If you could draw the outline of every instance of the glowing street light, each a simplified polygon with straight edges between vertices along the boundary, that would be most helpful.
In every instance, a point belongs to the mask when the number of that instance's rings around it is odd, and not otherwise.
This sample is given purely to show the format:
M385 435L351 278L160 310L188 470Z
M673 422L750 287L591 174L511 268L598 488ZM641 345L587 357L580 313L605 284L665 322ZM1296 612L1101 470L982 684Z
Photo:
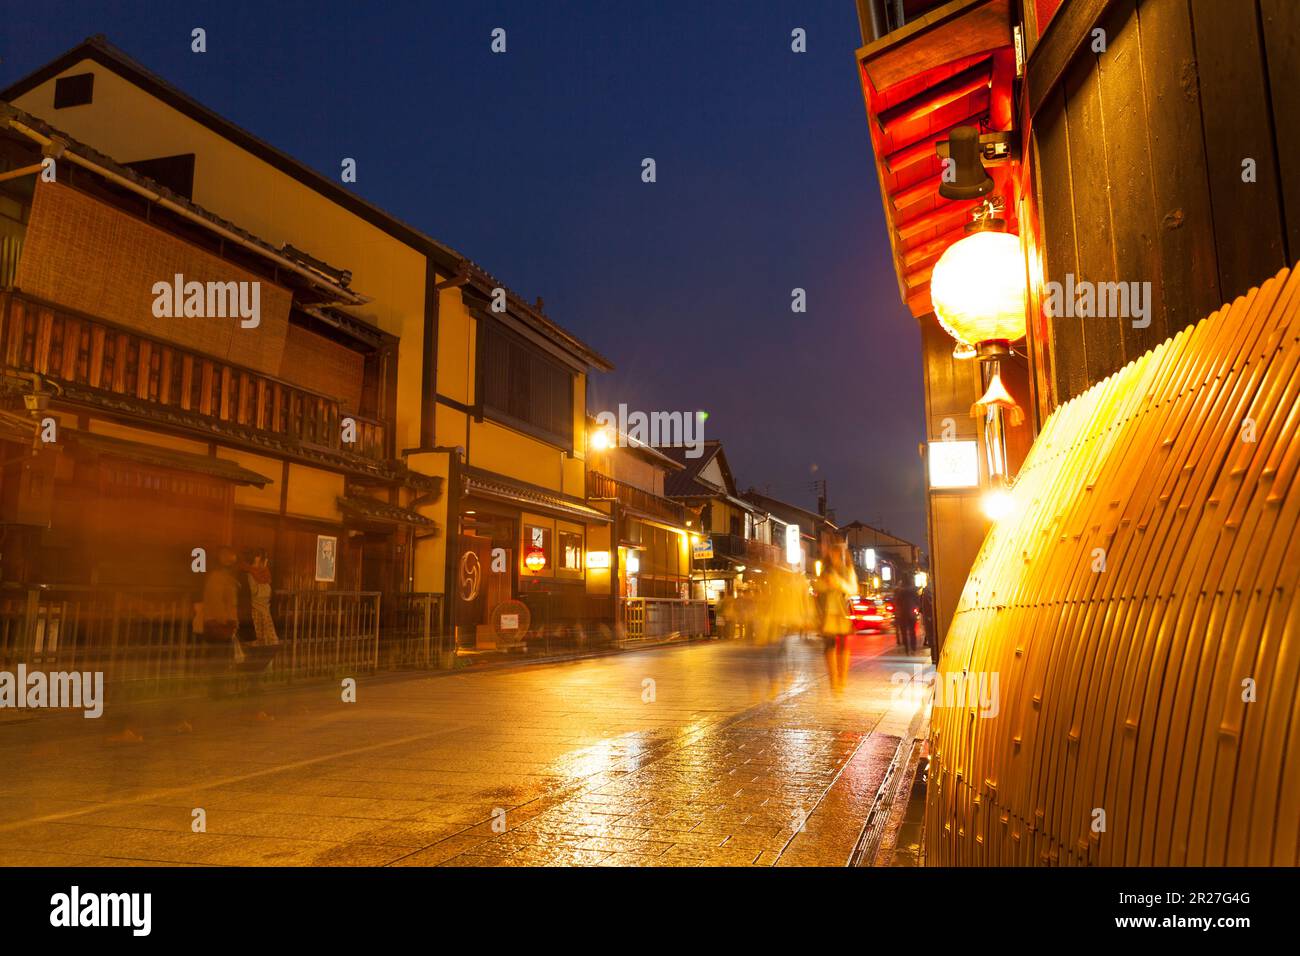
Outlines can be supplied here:
M1013 510L1014 502L1010 492L1002 488L995 488L986 493L983 497L981 502L983 511L988 518L996 522L1009 515Z

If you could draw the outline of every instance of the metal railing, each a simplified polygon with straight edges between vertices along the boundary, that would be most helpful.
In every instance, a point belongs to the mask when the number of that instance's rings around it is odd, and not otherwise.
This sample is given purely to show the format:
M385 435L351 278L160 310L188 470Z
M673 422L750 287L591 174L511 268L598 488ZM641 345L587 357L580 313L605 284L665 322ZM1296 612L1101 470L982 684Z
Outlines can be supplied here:
M272 615L284 647L273 657L268 669L270 676L322 676L350 669L364 671L377 669L379 661L381 592L317 591L275 592L272 597Z
M203 672L202 642L193 634L194 596L189 590L164 588L111 589L82 586L0 587L0 665L9 668L20 663L44 671L103 671L107 682L130 689L131 696L173 692ZM272 652L261 650L259 680L286 684L299 679L365 673L384 668L445 666L447 652L440 623L441 595L405 593L390 600L394 606L385 617L380 592L292 591L272 595L272 615L281 645Z
M196 665L192 630L193 600L188 592L176 589L148 588L113 590L68 586L0 590L0 657L6 665L20 663L47 671L103 671L107 677L157 684L190 676Z
M397 595L388 602L390 606L385 612L380 631L379 666L383 668L419 668L449 666L448 656L455 650L446 640L441 624L442 596L430 593L405 593Z
M662 598L630 598L625 600L625 624L628 641L659 640L675 637L701 637L709 635L708 605L703 601Z

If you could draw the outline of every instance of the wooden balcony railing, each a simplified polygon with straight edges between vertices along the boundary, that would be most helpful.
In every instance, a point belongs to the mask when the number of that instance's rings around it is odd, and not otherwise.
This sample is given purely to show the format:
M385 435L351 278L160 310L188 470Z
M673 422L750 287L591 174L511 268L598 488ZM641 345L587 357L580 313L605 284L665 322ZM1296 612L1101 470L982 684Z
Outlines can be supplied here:
M757 564L765 564L775 566L783 565L783 550L777 546L763 542L744 538L744 536L724 533L710 533L714 554Z
M686 519L684 506L678 503L594 471L587 471L587 497L594 499L609 499L616 500L628 507L683 527Z
M747 540L745 544L746 556L751 562L776 566L784 564L784 556L783 549L776 545L754 540Z
M321 448L355 453L378 461L386 458L385 424L353 413L343 413L337 400L248 369L80 315L75 315L17 293L0 292L0 359L11 368L38 373L58 383L73 384L195 414L219 422L237 424ZM344 445L341 423L346 416L356 421L355 442Z

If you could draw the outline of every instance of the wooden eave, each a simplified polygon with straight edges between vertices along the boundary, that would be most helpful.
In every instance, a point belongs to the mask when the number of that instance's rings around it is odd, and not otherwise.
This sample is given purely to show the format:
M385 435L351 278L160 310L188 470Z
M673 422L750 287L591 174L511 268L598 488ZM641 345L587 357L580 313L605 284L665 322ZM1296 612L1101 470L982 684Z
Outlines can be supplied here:
M938 196L942 165L935 148L956 126L973 125L984 131L1012 129L1011 100L1015 69L1011 0L954 0L856 51L886 223L901 297L918 318L932 311L928 287L933 266L948 246L962 236L971 209L979 200L951 201ZM1015 230L1015 162L989 168L997 191L1007 200L1009 224Z

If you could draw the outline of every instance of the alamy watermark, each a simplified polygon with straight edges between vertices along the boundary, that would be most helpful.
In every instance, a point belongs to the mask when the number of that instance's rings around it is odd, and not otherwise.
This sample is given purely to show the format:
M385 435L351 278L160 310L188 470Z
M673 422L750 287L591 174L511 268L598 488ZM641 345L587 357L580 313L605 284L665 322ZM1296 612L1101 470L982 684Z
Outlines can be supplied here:
M1045 308L1050 317L1117 318L1132 319L1132 328L1148 328L1151 322L1152 283L1148 281L1140 282L1094 282L1076 279L1072 273L1067 273L1064 282L1047 281Z
M155 318L195 317L204 318L239 318L241 327L247 329L256 328L260 323L260 281L185 281L184 275L176 273L172 282L160 281L153 284L152 292L155 297L152 309Z
M615 429L618 445L625 447L686 448L686 458L700 458L704 447L703 431L706 412L655 412L629 411L626 404L620 402L617 412L603 411L595 416L599 427Z
M56 893L51 898L50 925L57 928L89 927L93 928L114 927L130 928L135 937L149 936L151 929L151 893L145 892L102 893L82 892L79 886L73 885L68 893Z
M84 718L90 719L99 718L103 712L104 672L58 672L28 671L26 664L19 664L16 672L0 671L0 708L33 709L82 709Z
M891 675L891 681L895 686L895 696L922 702L932 692L932 708L969 708L978 711L981 718L995 718L1000 711L1000 680L998 672L940 671L914 663L910 668L896 671Z

